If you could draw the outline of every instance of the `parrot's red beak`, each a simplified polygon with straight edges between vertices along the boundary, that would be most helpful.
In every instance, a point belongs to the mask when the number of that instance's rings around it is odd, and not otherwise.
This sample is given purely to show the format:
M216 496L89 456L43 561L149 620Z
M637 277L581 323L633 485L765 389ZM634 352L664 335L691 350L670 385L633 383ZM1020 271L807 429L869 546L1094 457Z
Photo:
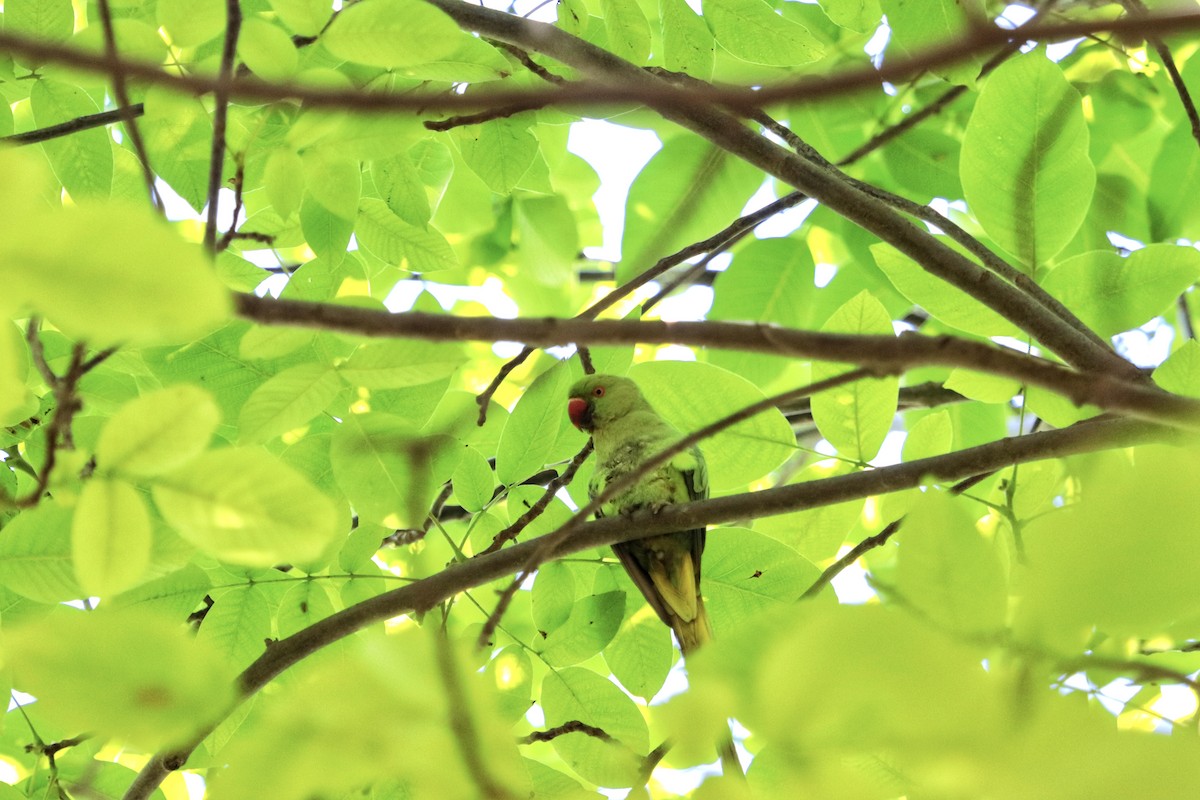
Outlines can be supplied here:
M568 404L568 415L573 425L578 429L584 431L589 431L592 426L592 416L593 410L591 404L583 398L579 397L570 397Z

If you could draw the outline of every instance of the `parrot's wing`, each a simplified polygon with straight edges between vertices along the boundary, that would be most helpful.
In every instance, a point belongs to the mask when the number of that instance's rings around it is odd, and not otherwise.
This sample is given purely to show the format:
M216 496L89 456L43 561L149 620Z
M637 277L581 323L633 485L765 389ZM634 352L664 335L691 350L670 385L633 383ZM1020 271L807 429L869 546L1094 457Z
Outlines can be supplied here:
M613 545L612 549L620 561L626 572L664 624L673 628L672 616L669 612L665 603L653 581L646 569L636 556L638 544L627 542Z
M707 499L709 495L708 471L705 460L699 448L693 447L692 451L695 461L694 469L682 471L683 480L688 489L689 499L693 501ZM699 587L701 572L701 558L706 542L706 528L700 528L689 532L693 534L692 545L692 562L694 567L696 586Z

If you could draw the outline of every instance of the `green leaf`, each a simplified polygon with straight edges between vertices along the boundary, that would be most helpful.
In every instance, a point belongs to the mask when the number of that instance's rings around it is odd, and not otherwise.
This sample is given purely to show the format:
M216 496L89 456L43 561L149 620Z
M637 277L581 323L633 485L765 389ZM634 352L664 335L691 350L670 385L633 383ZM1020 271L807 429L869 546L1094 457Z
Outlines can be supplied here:
M397 74L420 80L479 83L501 79L509 76L513 70L509 62L495 47L479 38L467 37L459 39L457 48L452 53L439 59L416 65L402 67L396 70Z
M830 20L839 26L858 33L869 33L875 30L881 21L882 11L879 0L820 0L819 4ZM892 21L889 16L889 25Z
M302 36L315 36L321 32L333 14L331 4L326 0L269 0L270 6L282 21L296 34Z
M105 424L96 446L97 467L104 472L142 476L153 476L175 469L200 454L208 445L220 419L220 414L209 392L189 384L181 384L145 394L127 403Z
M1021 391L1021 384L1017 380L959 368L955 368L943 386L948 389L958 392L971 399L987 403L1008 403Z
M168 618L175 619L184 619L199 606L212 587L212 582L204 571L194 564L189 564L182 569L148 582L112 598L108 601L114 609L143 605Z
M563 624L550 631L542 645L540 652L547 663L555 667L567 666L578 663L597 654L610 642L620 626L624 613L626 595L622 590L580 597L570 609L570 616Z
M962 197L963 191L960 179L960 142L955 138L939 131L916 128L895 139L882 153L888 170L898 183L917 194L911 198L925 202L935 197L954 198Z
M72 511L48 501L23 512L5 525L0 541L0 583L16 593L42 603L58 603L83 597L84 593L77 583L73 566L71 541Z
M708 80L712 77L715 54L715 40L700 16L693 11L684 0L659 0L659 8L662 30L664 67L669 70L684 73L702 80Z
M152 538L150 517L142 496L134 487L122 481L94 478L85 484L77 502L71 528L72 550L75 574L80 585L87 594L106 597L123 591L136 585L144 575L150 562Z
M303 161L295 151L289 148L277 148L269 153L264 170L263 181L265 191L272 205L282 218L286 218L299 209L304 192L304 176Z
M689 244L712 235L726 226L738 215L749 198L762 183L762 173L740 160L730 157L698 137L680 134L668 140L635 178L626 200L621 262L618 266L617 281L624 282L650 267L660 258Z
M942 627L964 634L989 634L1000 630L1005 620L1007 601L1007 588L994 541L985 540L977 530L964 500L930 488L924 493L906 517L899 535L900 543L895 591L920 613Z
M609 47L612 52L620 57L639 65L644 64L649 56L651 47L651 36L650 27L645 15L636 0L601 0L601 8Z
M1154 382L1165 390L1188 397L1200 397L1200 343L1193 339L1187 339L1153 373Z
M570 667L547 674L542 684L541 699L547 726L552 727L575 719L602 729L617 741L611 743L580 733L573 733L555 738L552 742L553 749L571 768L585 779L603 786L616 787L630 786L637 777L640 757L648 748L648 732L645 720L633 702L612 683L592 671L576 667Z
M39 709L67 729L93 731L105 736L115 736L143 749L182 744L216 716L233 700L234 682L229 667L212 648L195 638L179 620L170 619L145 609L124 609L116 611L61 612L8 633L5 638L5 656L20 688L37 696Z
M420 227L409 224L398 216L382 201L371 198L363 198L357 219L356 234L361 244L367 251L386 262L409 272L423 273L455 268L459 265L458 258L444 237L434 227Z
M466 362L466 356L459 345L451 343L428 342L409 339L395 339L381 342L373 342L360 345L348 359L338 367L338 373L352 385L376 389L394 389L420 385L448 377Z
M196 639L223 656L228 663L239 669L243 669L262 654L272 634L271 621L271 610L263 591L254 584L248 584L213 594L213 604L206 614Z
M386 413L349 414L334 431L330 459L336 481L361 519L400 529L420 528L428 514L434 497L445 481L449 480L461 457L461 450L451 438L445 435L423 436L408 422Z
M778 15L764 0L709 0L704 6L704 18L717 42L736 57L748 62L773 66L800 66L817 60L823 55L824 47L803 25Z
M496 476L501 484L511 486L529 477L544 465L567 420L566 405L570 379L570 373L566 362L557 362L548 370L540 375L526 390L508 419L499 439L496 458Z
M902 460L906 462L947 454L951 451L953 444L953 423L949 413L944 410L939 410L922 417L908 429L902 451Z
M242 408L239 418L240 441L249 444L259 444L305 425L328 406L338 394L343 386L334 367L321 363L304 363L284 370L273 376L255 390Z
M310 579L296 583L280 599L276 622L280 638L290 636L333 614L335 610L323 581L319 579Z
M107 197L111 191L114 163L112 140L105 128L94 128L44 142L42 146L59 180L75 200L80 201L95 197ZM30 105L38 127L47 127L99 112L99 108L89 95L80 88L63 83L43 79L35 82L30 93Z
M1088 131L1078 92L1068 83L1060 68L1038 53L1031 53L1008 60L988 76L963 138L960 168L965 199L983 228L997 244L1018 258L1034 275L1072 239L1086 215L1096 183L1096 173L1088 154Z
M678 429L682 435L695 431L763 398L762 393L745 379L714 366L698 362L655 361L635 364L629 373L656 411ZM724 430L701 443L708 467L710 484L714 491L736 488L762 477L781 464L795 452L795 436L782 413L772 408Z
M896 377L860 379L848 385L816 394L811 401L813 417L822 435L844 456L861 463L868 462L877 455L890 428L897 409L899 381ZM890 318L881 303L865 291L843 305L822 328L822 332L873 335L887 335L893 332ZM814 362L812 372L813 381L818 381L845 373L852 366L825 362Z
M212 124L208 111L198 99L159 88L150 88L146 94L144 115L138 122L150 160L157 175L164 180L199 214L207 202L207 185L211 158Z
M709 531L703 559L702 590L716 636L732 630L772 608L793 603L820 575L820 571L791 548L763 534L745 528L721 527Z
M74 29L74 14L71 0L7 0L4 5L4 27L8 31L50 41L63 41L70 37Z
M531 591L531 607L534 624L543 637L555 630L567 621L575 604L576 588L574 575L570 567L562 562L553 561L542 565L538 570Z
M499 651L496 655L485 667L484 678L494 684L497 695L497 706L502 717L513 722L524 718L530 707L533 683L533 669L530 656L521 645L509 645Z
M220 35L226 28L226 6L223 0L158 0L156 7L158 24L165 29L176 46L183 47L196 47Z
M1102 336L1107 337L1139 326L1161 313L1200 277L1200 254L1194 247L1162 244L1139 249L1124 259L1109 251L1093 251L1066 260L1053 269L1042 281L1043 288L1062 302L1086 324Z
M295 44L282 28L259 18L252 18L244 21L240 30L237 46L237 52L247 67L256 75L266 81L282 81L292 77L298 67L298 58Z
M918 57L932 49L967 35L971 26L982 23L986 18L981 0L879 0L891 32L890 45L909 57ZM936 67L933 71L947 81L972 86L983 65L983 58L976 55L950 65ZM842 6L858 4L841 2Z
M533 163L540 146L537 137L529 130L534 118L532 114L522 114L517 116L494 120L457 129L455 133L455 139L465 161L492 191L502 194L510 193Z
M637 613L624 624L604 650L605 662L614 676L628 692L648 701L662 689L674 660L674 646L669 628L663 624L649 606L645 604L643 612Z
M802 327L812 322L812 309L815 304L815 266L808 248L791 238L773 238L753 241L739 250L730 266L717 278L710 318L718 320L768 322L787 327Z
M330 53L343 60L385 68L405 67L438 60L454 53L464 34L446 13L420 0L365 0L341 11L321 36L321 42Z
M354 219L342 217L334 213L307 194L300 206L300 225L305 239L314 252L330 261L333 266L341 265L355 227Z
M462 459L452 475L454 496L461 506L471 512L479 512L492 500L495 486L494 471L486 458L475 448L468 446L464 450Z
M1151 237L1156 241L1172 241L1178 237L1200 238L1200 198L1187 189L1200 179L1200 151L1197 147L1190 122L1183 120L1168 135L1151 167L1148 197Z
M410 225L422 227L428 223L432 214L424 183L410 157L405 153L389 158L375 161L372 166L372 176L376 188L390 209L402 220Z
M165 518L185 539L203 551L230 563L263 567L284 563L308 562L321 556L337 531L337 515L331 502L299 473L265 451L252 448L229 448L207 452L174 472L161 476L153 488L154 500Z
M330 148L321 148L304 154L303 161L305 168L305 184L309 197L334 215L342 219L352 220L357 213L361 192L361 168L356 160Z
M876 243L869 248L878 265L898 292L942 322L963 331L984 336L1018 335L1017 327L980 301L928 272L913 260L884 243Z
M184 241L147 208L114 202L66 209L34 210L25 218L10 217L0 223L0 280L9 294L41 311L68 335L89 340L92 344L169 342L189 339L212 329L227 317L230 303L227 292L216 277L199 247Z
M1198 510L1196 450L1153 445L1095 460L1081 487L1083 493L1072 507L1032 520L1023 530L1028 563L1015 630L1023 639L1054 647L1080 647L1092 637L1095 630L1137 647L1136 642L1166 633L1174 622L1194 618L1194 578L1189 567L1200 558L1200 546L1192 524ZM1109 536L1102 547L1096 547L1095 531L1133 530L1137 536Z

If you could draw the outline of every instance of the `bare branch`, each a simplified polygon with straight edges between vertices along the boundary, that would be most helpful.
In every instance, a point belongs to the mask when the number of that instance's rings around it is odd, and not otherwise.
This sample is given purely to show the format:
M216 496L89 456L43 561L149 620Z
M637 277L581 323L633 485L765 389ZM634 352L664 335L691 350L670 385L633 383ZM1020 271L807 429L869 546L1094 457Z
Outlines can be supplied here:
M496 551L509 541L513 541L531 522L543 513L559 490L568 485L582 464L591 453L593 448L590 438L587 443L572 459L562 474L551 480L543 494L531 507L509 526L497 534L489 546L480 552L481 555Z
M213 113L213 135L210 153L210 165L207 192L207 216L203 242L208 253L216 253L217 237L217 223L219 192L222 182L226 142L226 129L229 99L228 87L233 79L237 46L242 20L239 0L225 0L227 18L218 77L220 83L214 93L215 107Z
M98 0L98 8L104 36L105 51L113 66L110 72L113 94L119 110L127 110L132 108L127 89L126 77L118 53L109 0ZM155 184L155 175L150 165L147 151L134 115L125 113L120 117L131 144L140 162L144 181L151 202L161 214L164 210L163 203Z
M114 57L0 30L0 50L43 61L51 61L94 73L109 74L119 68L128 78L194 95L226 91L231 99L261 102L299 100L308 106L361 111L462 111L523 104L530 110L550 105L575 107L624 102L649 104L681 110L700 105L717 105L749 109L799 99L812 100L840 95L885 83L901 83L913 75L963 60L1011 43L1066 40L1103 32L1125 37L1171 35L1200 28L1200 12L1186 12L1131 17L1027 24L1011 30L981 25L955 40L909 58L895 59L878 69L870 65L835 75L807 77L756 88L723 88L701 89L667 85L630 84L615 76L612 80L579 82L552 89L449 93L418 92L391 94L363 90L329 89L289 82L272 83L250 76L213 76L205 74L170 74L155 62ZM556 28L496 12L509 20L500 25L478 24L485 9L455 0L429 0L458 20L460 25L520 47ZM577 46L583 41L558 31ZM558 58L555 54L530 45L530 49Z
M922 365L963 367L1014 379L1064 395L1078 405L1091 404L1099 408L1192 425L1200 418L1200 402L1166 393L1151 385L1129 382L1102 372L1096 375L1081 373L1053 362L988 343L950 337L906 333L898 337L819 333L759 324L723 322L682 322L558 319L511 319L468 317L412 312L397 314L345 306L259 298L251 295L236 295L235 300L241 317L263 324L279 324L344 331L370 336L394 336L436 340L516 341L539 345L569 344L670 343L784 355L861 365L883 375Z
M865 539L828 567L823 572L818 578L801 596L798 600L808 600L818 595L835 577L861 557L864 553L885 543L899 530L903 522L903 517L887 525L881 532Z
M82 131L123 121L127 122L144 114L144 106L141 102L128 106L84 116L54 125L26 132L0 137L0 143L19 145L25 145L48 141Z

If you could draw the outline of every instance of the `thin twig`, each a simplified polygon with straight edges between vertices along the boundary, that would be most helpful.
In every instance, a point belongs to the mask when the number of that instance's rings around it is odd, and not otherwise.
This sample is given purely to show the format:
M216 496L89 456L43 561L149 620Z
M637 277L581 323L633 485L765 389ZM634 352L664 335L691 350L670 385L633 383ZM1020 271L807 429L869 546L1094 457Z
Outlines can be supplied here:
M65 122L26 132L0 137L0 143L15 145L26 145L48 141L78 132L119 122L127 122L144 114L144 106L141 102L129 106L82 116Z
M112 65L110 74L113 91L119 110L127 112L132 106L127 89L127 82L116 45L116 41L109 0L98 0L98 9L104 35L105 51ZM164 205L155 185L155 176L151 167L147 150L136 121L136 115L125 113L120 117L134 151L140 161L144 182L151 202L160 213L164 213Z
M230 225L215 246L215 251L219 253L227 249L234 239L241 237L246 238L257 234L239 234L236 229L239 217L243 209L244 165L245 158L243 153L239 153L234 156L235 164L235 174L231 181L234 189L234 206Z
M1147 40L1155 50L1163 64L1179 97L1190 124L1193 137L1200 145L1200 115L1189 90L1181 74L1170 50L1160 37L1147 35ZM1148 11L1142 0L1121 0L1127 9L1133 16L1145 16Z
M888 524L881 532L865 539L824 570L817 580L800 596L799 600L808 600L818 595L840 573L855 562L865 553L887 542L900 528L905 518L902 517Z
M573 733L582 733L593 738L612 743L616 741L613 737L602 729L585 723L579 720L571 720L543 731L534 731L518 740L518 744L528 744L551 741L561 736Z
M226 129L230 96L228 89L233 80L238 38L242 20L239 0L225 0L227 20L218 75L221 82L214 92L213 135L210 153L210 165L207 192L207 216L203 242L206 250L211 253L216 253L218 202L222 182L226 142Z
M570 483L579 468L594 449L590 438L582 449L575 455L561 474L549 482L542 496L515 521L495 536L492 542L484 549L480 551L480 555L491 553L499 549L508 542L514 540L530 523L544 512L559 490Z

